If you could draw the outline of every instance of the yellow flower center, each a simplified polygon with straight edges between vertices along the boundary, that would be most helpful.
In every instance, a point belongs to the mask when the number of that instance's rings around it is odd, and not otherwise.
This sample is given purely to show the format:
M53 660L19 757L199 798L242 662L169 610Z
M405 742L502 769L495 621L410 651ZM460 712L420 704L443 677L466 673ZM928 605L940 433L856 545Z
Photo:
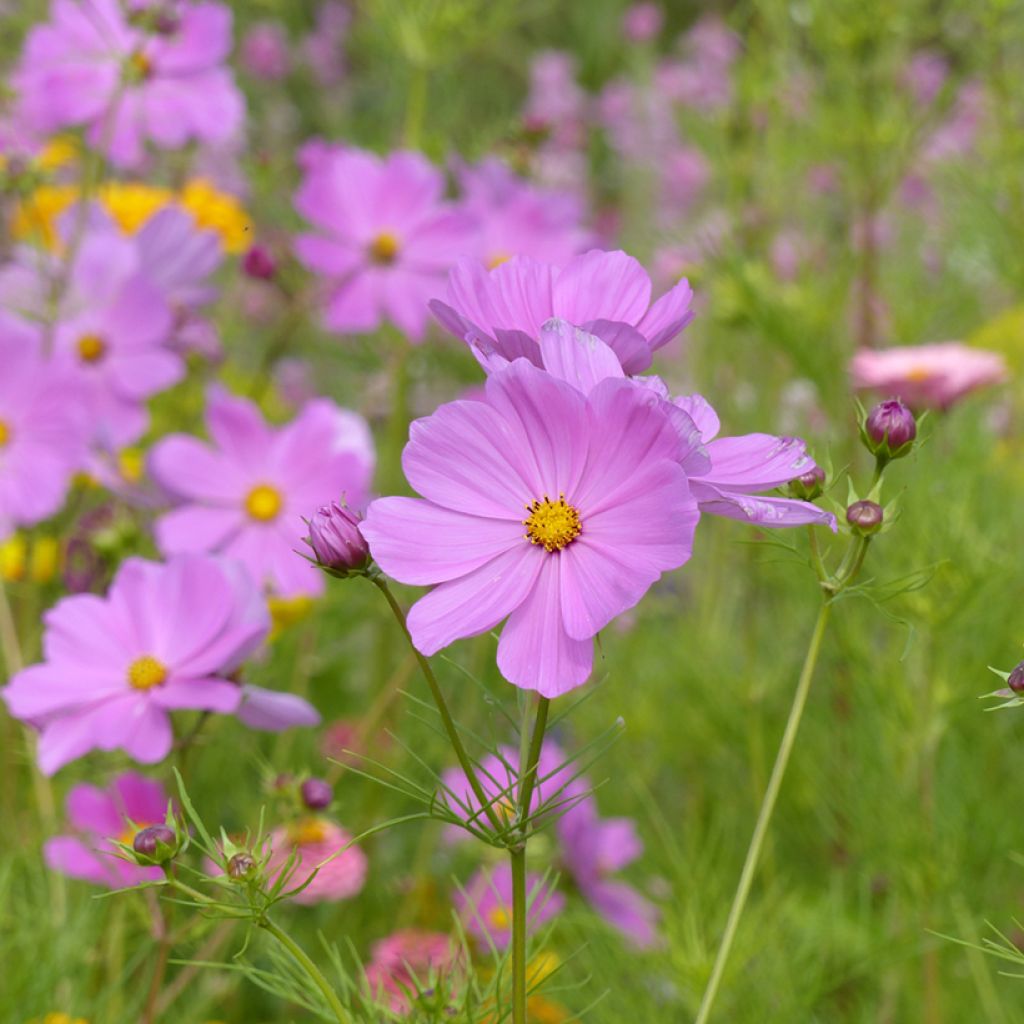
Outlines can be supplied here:
M314 845L322 843L327 839L328 833L325 823L321 819L315 818L308 818L290 825L287 831L289 841L295 846Z
M503 252L496 252L490 256L486 262L487 269L493 269L501 265L506 262L511 258L510 254Z
M562 493L557 501L553 501L546 496L541 500L537 500L526 506L530 516L522 522L526 527L526 537L533 544L543 546L547 552L559 551L572 542L583 531L578 510L566 502Z
M122 831L120 835L116 837L118 842L126 846L131 847L138 832L142 830L141 828L136 829L134 826L128 826Z
M166 681L168 673L166 666L150 655L144 655L133 661L128 670L128 682L133 689L145 691L161 685Z
M277 518L281 511L283 504L282 496L277 489L270 485L262 484L253 488L249 493L245 502L245 510L251 519L261 522L270 522Z
M369 254L371 261L379 265L386 266L393 264L397 257L399 250L399 240L394 233L386 231L380 233L374 238L369 247Z
M102 360L106 352L107 346L103 338L95 333L88 333L79 338L77 345L78 356L84 363L94 364Z
M931 378L932 372L927 366L914 366L905 374L908 380L916 382L922 382Z
M128 58L127 70L130 79L135 82L144 81L150 77L152 73L152 62L144 53L137 51Z
M511 924L511 916L507 907L500 903L491 909L488 915L488 920L492 927L502 930L508 929Z
M12 432L10 426L0 418L0 448L4 447L10 442Z

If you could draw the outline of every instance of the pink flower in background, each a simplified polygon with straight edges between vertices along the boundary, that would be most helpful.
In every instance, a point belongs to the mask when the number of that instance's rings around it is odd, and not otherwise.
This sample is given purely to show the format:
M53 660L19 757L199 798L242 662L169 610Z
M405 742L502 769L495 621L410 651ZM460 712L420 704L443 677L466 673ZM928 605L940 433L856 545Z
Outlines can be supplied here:
M455 892L454 901L461 920L467 932L488 945L500 951L507 948L511 939L512 915L512 877L510 865L503 862L492 867L479 869L462 890ZM537 874L528 873L526 879L527 933L533 933L563 912L566 898Z
M157 545L166 554L188 551L215 551L241 563L257 584L285 597L322 592L323 576L295 552L303 550L304 521L320 504L343 497L356 509L365 503L374 460L370 430L362 418L323 399L308 403L300 414L287 425L276 429L269 426L253 403L212 388L208 398L206 423L212 444L179 433L162 439L151 452L150 474L180 505L156 522Z
M327 0L318 7L315 27L302 42L302 49L306 60L319 84L325 87L335 86L343 80L346 72L344 46L352 14L346 5L336 0Z
M634 42L646 42L658 36L664 21L664 16L660 7L652 2L639 2L628 8L623 15L622 22L623 31L627 38Z
M85 125L90 146L106 144L108 157L121 166L138 167L145 155L144 142L149 141L163 149L179 149L190 142L223 143L240 131L244 117L244 100L224 63L231 48L231 11L221 3L179 3L165 11L147 7L130 14L115 0L53 0L50 21L31 29L13 79L22 116L46 133L68 126Z
M202 556L180 556L163 565L132 557L122 564L106 596L77 595L63 599L44 616L44 662L18 672L2 692L11 714L40 728L39 759L41 769L46 775L94 749L121 749L140 763L156 763L168 755L173 740L169 713L180 708L233 714L241 702L241 688L228 678L261 643L269 630L269 617L262 600L238 568L227 562Z
M158 288L179 319L188 312L215 299L218 293L208 280L222 263L223 249L216 233L198 228L193 217L181 208L169 206L152 215L132 239L136 248L139 273Z
M662 166L662 192L665 202L669 208L678 213L685 213L698 199L711 178L711 167L702 152L695 147L683 144L679 144L671 148L664 158Z
M286 77L289 72L291 64L288 37L284 26L277 22L261 21L251 25L242 38L239 47L239 58L242 65L249 74L256 78L268 81L276 81Z
M922 50L916 53L910 59L903 76L903 82L919 106L926 107L933 103L945 83L949 73L948 61L940 54L933 51Z
M84 466L90 427L87 397L76 375L43 359L39 333L28 326L0 317L0 452L0 540L6 537L16 526L29 526L56 513L63 503L73 474Z
M393 323L415 343L423 339L428 318L427 301L439 291L445 275L458 256L472 250L472 222L468 216L443 200L444 178L440 171L419 154L400 150L383 159L364 150L335 148L318 156L307 170L295 198L296 209L315 227L317 233L299 235L294 248L301 262L325 278L330 289L323 320L329 328L346 334L375 331L385 319Z
M456 401L413 423L402 461L408 481L424 498L389 497L372 502L362 529L382 570L403 583L438 586L414 605L407 620L415 645L430 656L458 638L490 631L508 616L498 648L498 667L509 682L552 698L584 683L592 670L593 637L615 617L636 604L661 574L688 561L698 514L681 465L684 443L655 395L624 380L603 380L586 396L521 359L488 377L485 401Z
M272 853L268 865L268 874L273 878L284 870L294 851L297 857L290 869L286 890L292 890L312 879L302 891L291 897L291 901L304 905L344 900L357 894L364 886L367 870L367 857L358 846L351 845L352 835L329 819L317 817L305 819L292 825L275 829L271 834Z
M411 998L432 985L439 976L449 976L464 969L459 948L448 934L405 928L373 944L371 961L366 969L366 981L371 994L378 1000L387 1001L392 1012L402 1014L407 1013L411 1007Z
M539 365L541 327L553 317L560 318L599 337L614 350L627 373L639 373L650 365L653 353L677 336L692 319L690 286L684 278L651 305L651 280L640 264L624 252L592 250L560 267L518 256L489 271L476 261L461 260L449 276L446 301L432 300L429 306L443 326L458 338L467 341L486 360L493 355L508 361L522 356Z
M169 801L165 790L161 783L128 771L118 776L107 790L85 784L74 785L68 793L66 801L67 818L76 832L47 839L43 848L44 859L50 869L68 876L111 888L122 888L162 878L162 868L139 866L125 859L112 840L131 846L136 833L147 826L164 823Z
M920 157L923 166L932 166L973 155L977 138L982 124L987 100L983 86L978 81L968 81L961 88L949 116L931 135L922 146Z
M1008 380L1008 367L1000 354L954 342L922 345L858 351L849 365L854 388L880 392L899 398L913 407L946 409L965 396L976 390Z
M576 80L576 66L574 57L566 52L555 50L545 50L534 54L530 69L530 90L524 110L524 118L530 126L551 133L552 141L559 147L574 147L582 141L587 110L587 95Z
M461 166L458 177L464 194L462 206L475 222L476 237L473 248L483 263L491 268L517 255L526 256L563 264L586 247L591 235L582 225L584 210L582 201L575 193L536 186L514 174L504 163L495 158L488 158L475 166Z

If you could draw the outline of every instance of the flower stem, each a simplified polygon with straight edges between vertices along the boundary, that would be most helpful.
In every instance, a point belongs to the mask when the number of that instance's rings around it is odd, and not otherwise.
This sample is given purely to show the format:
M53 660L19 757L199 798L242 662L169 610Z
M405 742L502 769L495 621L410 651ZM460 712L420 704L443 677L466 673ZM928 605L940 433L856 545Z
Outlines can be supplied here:
M265 916L259 919L258 925L268 932L290 953L294 960L298 963L321 992L339 1024L350 1024L351 1019L341 1003L335 991L311 958L288 934Z
M384 578L378 575L368 577L383 594L410 646L430 689L451 745L474 795L495 831L501 833L505 828L485 792L474 769L428 659L415 647L408 629L405 614Z
M832 599L827 597L820 609L807 651L786 725L756 823L730 910L725 929L695 1024L707 1024L719 989L724 971L749 894L767 833L799 728L831 611Z
M524 763L520 764L520 790L518 802L518 820L521 826L529 819L531 802L537 779L539 760L550 707L550 699L541 696L538 701L536 715L528 752Z
M526 851L524 843L510 850L510 857L512 881L512 977L513 999L513 1024L527 1024L526 953Z

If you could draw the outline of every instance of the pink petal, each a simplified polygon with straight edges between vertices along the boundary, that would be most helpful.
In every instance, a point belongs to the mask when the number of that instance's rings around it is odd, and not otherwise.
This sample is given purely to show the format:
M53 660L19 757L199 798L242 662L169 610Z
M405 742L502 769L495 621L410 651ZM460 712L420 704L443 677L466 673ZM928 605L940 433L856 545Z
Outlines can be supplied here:
M707 451L712 461L711 469L701 478L706 482L720 488L737 491L756 492L780 486L814 467L814 461L807 454L804 442L796 438L782 438L764 434L749 434L739 436L718 438L707 445Z
M321 722L320 714L310 703L297 695L246 685L243 689L242 703L236 713L237 718L250 728L259 730L276 732L293 727L315 727Z
M681 332L693 318L695 314L690 308L693 295L689 282L684 278L654 303L639 322L638 329L646 338L651 350L654 351L664 346Z
M585 395L604 378L624 378L623 368L615 352L601 339L561 319L551 319L544 324L541 330L540 352L544 368L551 375L572 385Z
M176 680L172 679L152 692L151 698L156 705L167 710L198 710L230 714L237 710L242 698L241 687L237 684L217 678L188 679Z
M837 525L835 516L811 503L791 499L754 495L715 486L696 479L691 481L692 490L702 512L739 520L767 527L790 527L804 525L826 525L836 533Z
M154 527L158 546L161 552L166 555L188 552L213 551L221 549L244 526L246 518L240 509L216 508L199 505L188 505L165 514L157 520Z
M649 277L637 260L621 251L608 252L593 250L572 260L558 275L553 288L553 314L579 325L598 320L616 321L636 325L647 311L650 302L651 284Z

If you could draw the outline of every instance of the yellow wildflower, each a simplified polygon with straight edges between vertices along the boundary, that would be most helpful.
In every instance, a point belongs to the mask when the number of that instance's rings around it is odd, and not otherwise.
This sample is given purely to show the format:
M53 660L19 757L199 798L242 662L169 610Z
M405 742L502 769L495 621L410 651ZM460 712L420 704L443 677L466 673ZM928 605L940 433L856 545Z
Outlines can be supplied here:
M190 180L180 194L179 201L183 207L191 213L199 227L214 231L219 234L226 251L236 253L248 249L251 239L251 223L245 211L235 196L219 191L209 180L198 178Z
M104 207L125 234L132 234L139 230L149 219L152 215L174 201L174 193L169 189L138 182L115 182L107 182L100 190L99 197Z
M15 533L0 544L0 579L9 582L17 582L25 578L28 561L28 545L26 537L20 533Z

